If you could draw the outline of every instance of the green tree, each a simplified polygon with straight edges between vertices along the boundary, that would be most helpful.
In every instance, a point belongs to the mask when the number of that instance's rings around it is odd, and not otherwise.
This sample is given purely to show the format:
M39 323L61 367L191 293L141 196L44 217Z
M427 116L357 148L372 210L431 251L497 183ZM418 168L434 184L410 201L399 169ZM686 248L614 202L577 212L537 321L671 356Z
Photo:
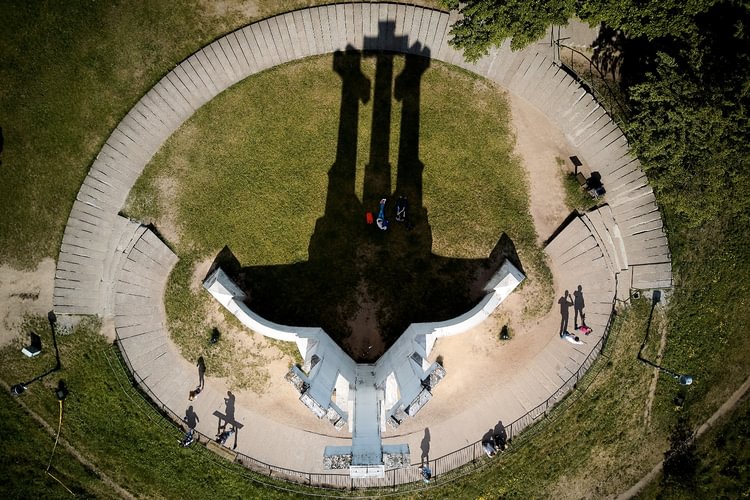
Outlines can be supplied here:
M464 51L464 57L470 61L477 60L487 53L492 46L499 46L507 38L511 38L511 46L515 51L541 38L552 24L566 24L568 19L575 13L575 0L507 0L503 1L483 0L471 0L465 3L458 0L442 0L444 6L453 10L458 9L462 17L452 28L452 45Z
M747 117L732 119L733 113L722 105L722 96L707 94L706 89L684 78L676 69L673 57L661 53L658 70L645 82L630 89L631 99L638 105L627 129L635 152L640 159L652 185L658 192L661 204L666 204L672 214L681 218L690 227L700 226L723 213L730 216L740 217L747 214L750 206L750 188L748 184L748 156L744 145L736 143L738 138L748 136Z
M653 40L667 37L680 38L691 38L697 34L694 20L696 15L707 11L718 1L714 0L653 0L649 1L637 0L582 0L577 3L576 15L592 24L603 22L609 26L615 27L630 37L644 37L649 40Z
M698 35L694 21L696 15L707 12L713 5L717 4L717 0L660 0L656 1L628 0L472 0L461 2L457 0L441 0L445 7L459 12L462 17L452 26L453 45L464 51L464 57L471 62L485 55L492 46L499 46L506 39L510 38L512 50L520 49L541 38L551 25L565 25L571 17L576 16L592 25L604 23L621 31L629 37L644 37L650 41L666 37L681 38L692 38Z

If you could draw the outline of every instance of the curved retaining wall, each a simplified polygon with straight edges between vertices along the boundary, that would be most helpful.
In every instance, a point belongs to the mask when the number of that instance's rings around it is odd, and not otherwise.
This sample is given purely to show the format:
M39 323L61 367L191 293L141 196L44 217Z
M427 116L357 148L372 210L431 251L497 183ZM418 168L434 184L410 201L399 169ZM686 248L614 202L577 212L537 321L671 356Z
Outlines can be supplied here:
M534 46L520 52L511 52L507 43L472 65L447 44L454 14L403 4L352 3L316 7L283 14L247 26L218 39L181 62L144 95L115 128L96 158L76 198L63 237L55 280L54 307L57 313L117 315L123 303L115 298L122 292L121 263L117 258L127 226L118 215L142 170L167 139L195 111L225 89L251 75L291 60L347 49L384 50L428 56L469 70L496 82L532 103L562 130L590 171L599 171L607 191L608 215L613 219L607 230L618 242L609 249L614 272L627 287L665 287L671 285L670 255L655 199L637 160L631 156L623 133L590 94L547 56L548 47ZM581 352L563 360L549 360L576 374L591 356ZM535 405L563 389L550 380L544 397L523 401L523 407ZM126 325L116 326L119 336L127 337ZM571 245L580 246L575 235L569 236ZM164 283L158 283L162 294Z

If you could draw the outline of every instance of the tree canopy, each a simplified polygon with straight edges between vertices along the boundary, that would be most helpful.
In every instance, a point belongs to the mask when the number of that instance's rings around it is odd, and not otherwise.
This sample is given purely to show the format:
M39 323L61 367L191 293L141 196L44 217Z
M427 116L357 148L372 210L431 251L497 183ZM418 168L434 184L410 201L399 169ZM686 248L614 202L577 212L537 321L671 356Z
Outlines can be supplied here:
M476 60L510 37L512 49L519 49L543 37L551 24L565 24L573 15L592 25L601 24L602 32L615 33L626 42L612 48L612 38L601 36L596 51L616 51L627 71L620 80L631 111L624 128L632 147L648 175L668 216L678 218L682 226L695 227L717 218L746 225L750 220L750 149L747 139L750 135L750 7L747 2L710 0L665 0L644 2L640 0L474 0L459 4L457 0L444 0L446 6L458 9L462 17L452 28L452 44L463 51L467 60Z

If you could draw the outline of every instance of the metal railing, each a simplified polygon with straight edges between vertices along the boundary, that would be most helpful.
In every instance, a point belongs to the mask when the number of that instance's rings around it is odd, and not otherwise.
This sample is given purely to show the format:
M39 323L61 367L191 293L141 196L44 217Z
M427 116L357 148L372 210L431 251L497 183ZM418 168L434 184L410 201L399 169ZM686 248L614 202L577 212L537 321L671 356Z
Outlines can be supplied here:
M622 130L630 113L630 109L623 99L620 90L612 88L613 83L612 79L606 77L597 64L583 52L562 42L558 39L553 41L553 60L589 92L594 96L597 101L605 106ZM574 63L576 56L586 62L589 70L580 72ZM568 50L570 55L568 60L563 56Z
M235 462L252 471L269 477L318 488L337 489L394 488L411 483L417 483L423 479L417 467L387 469L383 478L352 479L348 473L322 473L298 471L266 463L242 453L231 452ZM514 421L504 427L509 443L525 429L548 415L577 385L582 377L589 369L604 350L615 314L614 303L602 336L577 369L550 397ZM453 475L449 473L461 468L480 464L484 455L481 438L475 442L443 456L429 460L428 464L433 473L432 480L437 483L443 482L441 476L447 476L444 481L449 481ZM133 384L148 397L161 412L179 426L183 427L183 419L162 402L133 368L125 350L120 348L120 338L117 334L116 346L132 377ZM210 437L196 431L197 441L204 443L212 441Z

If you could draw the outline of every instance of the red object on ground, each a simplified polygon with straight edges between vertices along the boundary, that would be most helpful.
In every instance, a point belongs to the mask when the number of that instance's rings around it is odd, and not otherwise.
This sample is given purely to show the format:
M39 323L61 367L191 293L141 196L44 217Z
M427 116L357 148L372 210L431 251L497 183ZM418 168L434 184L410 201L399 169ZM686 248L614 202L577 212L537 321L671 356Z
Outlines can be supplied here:
M369 226L369 224L373 224L374 221L372 212L368 212L370 211L366 212L366 222Z

